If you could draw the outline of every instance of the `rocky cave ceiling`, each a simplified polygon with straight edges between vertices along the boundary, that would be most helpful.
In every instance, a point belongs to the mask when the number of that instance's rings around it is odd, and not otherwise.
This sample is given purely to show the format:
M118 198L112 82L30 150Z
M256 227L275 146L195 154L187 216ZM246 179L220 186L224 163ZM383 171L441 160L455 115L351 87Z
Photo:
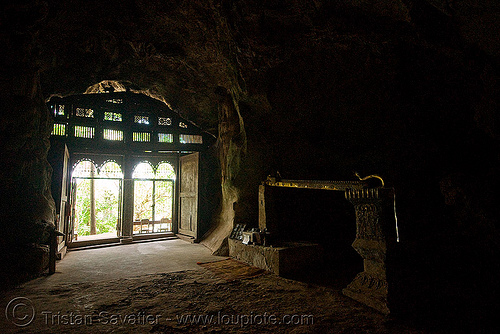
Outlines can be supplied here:
M297 1L89 1L74 0L62 2L27 1L26 6L14 5L6 11L15 13L11 19L34 19L32 29L39 30L38 45L42 72L42 85L44 94L66 94L84 91L86 87L106 79L129 81L133 85L162 95L172 106L207 129L216 129L217 116L213 88L220 86L227 88L239 99L245 99L268 110L269 91L282 74L303 64L296 62L306 54L331 55L333 63L340 57L359 55L353 62L388 62L397 43L431 44L429 49L437 48L442 52L455 52L471 46L476 48L492 59L498 59L500 55L499 29L500 9L495 1L484 1L480 4L472 1ZM33 9L38 7L38 18Z

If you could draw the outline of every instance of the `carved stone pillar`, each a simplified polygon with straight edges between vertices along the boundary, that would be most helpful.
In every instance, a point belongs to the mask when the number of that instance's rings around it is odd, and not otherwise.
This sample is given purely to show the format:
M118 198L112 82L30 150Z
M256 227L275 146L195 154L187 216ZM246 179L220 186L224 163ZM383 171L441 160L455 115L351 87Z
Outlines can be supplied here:
M343 290L343 294L377 310L385 314L390 314L388 301L389 285L387 279L387 253L392 250L397 237L393 206L393 189L379 188L346 191L346 198L354 205L356 217L356 239L351 246L363 257L364 271L357 274L353 281Z

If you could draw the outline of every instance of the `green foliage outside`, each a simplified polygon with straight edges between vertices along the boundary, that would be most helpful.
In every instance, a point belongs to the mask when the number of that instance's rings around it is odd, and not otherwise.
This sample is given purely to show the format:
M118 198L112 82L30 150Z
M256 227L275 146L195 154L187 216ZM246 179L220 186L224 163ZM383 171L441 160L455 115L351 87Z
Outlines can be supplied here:
M119 187L119 180L114 180L94 179L95 206L96 226L97 234L116 232L118 215ZM79 236L86 236L90 235L90 207L91 205L90 190L91 179L77 179L76 204L76 208L75 230Z
M134 183L134 220L138 221L144 219L153 220L153 204L155 209L155 215L154 219L158 221L163 218L172 218L173 182L169 181L155 180L156 181L148 180L136 180ZM153 182L155 189L153 193Z
M163 218L172 218L173 190L173 182L167 181L155 181L155 219L159 220Z
M134 183L134 220L139 221L143 219L147 219L152 220L152 210L153 200L152 196L153 190L153 181L142 181L136 180Z

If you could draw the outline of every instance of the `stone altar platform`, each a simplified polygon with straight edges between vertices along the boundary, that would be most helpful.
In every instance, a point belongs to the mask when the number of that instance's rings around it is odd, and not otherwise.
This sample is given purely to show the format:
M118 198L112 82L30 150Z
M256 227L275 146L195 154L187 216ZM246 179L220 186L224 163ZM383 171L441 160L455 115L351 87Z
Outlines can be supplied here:
M229 256L235 259L256 267L272 272L280 276L282 276L308 269L320 264L322 260L322 249L320 245L314 243L304 242L286 242L278 246L247 245L236 239L228 239L229 245Z

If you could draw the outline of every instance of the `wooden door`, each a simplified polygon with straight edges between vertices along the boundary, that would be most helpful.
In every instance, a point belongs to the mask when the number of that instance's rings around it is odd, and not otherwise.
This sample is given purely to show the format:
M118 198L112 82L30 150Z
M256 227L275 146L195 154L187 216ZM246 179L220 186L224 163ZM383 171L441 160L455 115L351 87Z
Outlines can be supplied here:
M180 157L179 185L180 189L179 200L179 224L178 229L179 233L191 236L197 239L198 223L198 198L199 152Z
M76 179L71 178L71 184L68 211L69 209L69 214L67 219L66 230L65 229L67 244L72 243L74 238L75 232L74 230L76 214L75 216L76 194L77 186Z
M69 185L70 165L70 155L67 146L65 145L63 160L62 172L61 189L61 197L59 215L59 219L58 226L55 226L57 230L67 235L68 231L68 227L70 219L69 214L69 197L68 191ZM58 241L60 244L63 240L62 237L58 237ZM66 240L68 240L66 235Z

